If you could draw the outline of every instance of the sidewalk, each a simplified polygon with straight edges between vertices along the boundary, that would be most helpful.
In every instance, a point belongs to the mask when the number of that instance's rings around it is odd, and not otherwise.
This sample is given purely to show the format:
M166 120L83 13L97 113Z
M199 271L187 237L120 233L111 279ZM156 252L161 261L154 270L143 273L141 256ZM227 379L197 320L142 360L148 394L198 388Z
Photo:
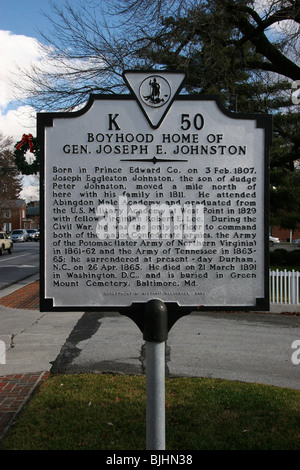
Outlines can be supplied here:
M6 365L0 365L0 443L16 420L17 416L36 390L50 374L51 363L47 368L47 364L48 356L43 363L43 355L37 351L41 358L41 364L43 364L45 370L36 370L28 371L30 365L25 368L23 362L27 360L26 356L22 356L21 360L16 356L15 363L21 362L19 368L14 364L9 369L11 372L16 367L16 373L5 374ZM4 307L1 312L1 328L0 335L9 337L8 333L14 331L16 337L30 326L34 325L41 317L39 310L39 280L34 280L23 287L13 286L0 292L0 309ZM56 340L58 352L61 346L61 341L64 341L64 337L59 336ZM67 333L73 327L73 323L77 321L77 316L66 328ZM48 344L48 349L53 349L53 355L55 359L57 353L52 344ZM34 365L38 362L35 356L31 358ZM32 343L31 338L28 333L27 341ZM13 346L10 346L10 353L14 353ZM43 336L47 336L47 331L44 325L45 331ZM24 320L20 321L20 314ZM12 323L15 327L11 330ZM13 316L14 311L17 314ZM38 343L36 348L39 349Z

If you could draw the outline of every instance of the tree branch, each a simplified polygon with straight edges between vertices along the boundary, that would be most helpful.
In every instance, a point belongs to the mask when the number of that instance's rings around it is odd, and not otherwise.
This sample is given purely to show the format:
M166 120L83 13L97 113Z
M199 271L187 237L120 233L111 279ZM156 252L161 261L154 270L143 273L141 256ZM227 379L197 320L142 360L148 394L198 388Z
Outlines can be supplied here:
M281 52L275 45L270 42L264 33L265 29L274 22L283 19L288 19L283 17L284 13L287 14L287 8L279 10L270 17L268 19L259 21L257 17L257 13L253 14L253 10L248 7L240 7L231 1L225 3L225 7L227 11L231 11L233 7L237 10L243 10L255 18L258 25L257 27L251 24L246 15L233 15L233 21L240 30L244 36L241 40L237 41L237 44L240 45L248 41L252 43L258 53L264 56L270 63L270 71L275 71L294 80L300 79L300 67ZM296 1L299 5L299 0Z

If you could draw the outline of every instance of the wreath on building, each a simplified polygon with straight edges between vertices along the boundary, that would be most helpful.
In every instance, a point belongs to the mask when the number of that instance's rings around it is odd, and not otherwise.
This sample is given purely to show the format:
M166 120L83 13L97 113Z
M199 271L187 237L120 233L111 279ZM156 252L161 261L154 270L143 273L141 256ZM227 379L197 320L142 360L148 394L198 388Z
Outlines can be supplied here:
M18 142L15 145L14 155L15 159L15 163L19 171L23 174L28 175L32 174L36 174L40 171L40 167L39 148L37 143L37 139L32 136L32 134L27 135L23 133L22 139ZM34 160L30 163L27 161L25 156L28 150L34 155Z

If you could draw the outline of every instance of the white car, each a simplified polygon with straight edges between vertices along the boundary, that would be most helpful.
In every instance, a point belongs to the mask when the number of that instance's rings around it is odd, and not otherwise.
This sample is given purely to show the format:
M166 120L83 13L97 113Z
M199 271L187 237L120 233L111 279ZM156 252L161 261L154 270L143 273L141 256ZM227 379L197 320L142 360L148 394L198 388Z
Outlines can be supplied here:
M16 229L11 232L10 237L13 242L23 242L28 241L28 235L26 230L24 229Z
M295 239L293 242L295 246L300 247L300 239Z
M275 237L269 236L269 242L270 246L272 246L276 243L280 243L280 242L279 238Z
M0 232L0 255L4 255L3 254L6 249L8 253L11 254L13 249L13 244L11 240L5 232Z

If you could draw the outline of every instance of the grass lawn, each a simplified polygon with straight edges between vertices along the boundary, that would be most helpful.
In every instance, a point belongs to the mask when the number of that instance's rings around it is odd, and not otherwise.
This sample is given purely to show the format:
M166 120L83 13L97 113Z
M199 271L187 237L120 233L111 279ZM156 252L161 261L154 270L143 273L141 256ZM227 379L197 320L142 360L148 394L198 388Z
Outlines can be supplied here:
M18 420L2 445L1 450L37 450L41 449L54 450L145 450L146 432L145 399L146 401L145 376L98 374L62 375L50 376L38 390L19 416ZM276 450L300 450L300 391L270 386L213 379L191 378L166 378L166 450Z

